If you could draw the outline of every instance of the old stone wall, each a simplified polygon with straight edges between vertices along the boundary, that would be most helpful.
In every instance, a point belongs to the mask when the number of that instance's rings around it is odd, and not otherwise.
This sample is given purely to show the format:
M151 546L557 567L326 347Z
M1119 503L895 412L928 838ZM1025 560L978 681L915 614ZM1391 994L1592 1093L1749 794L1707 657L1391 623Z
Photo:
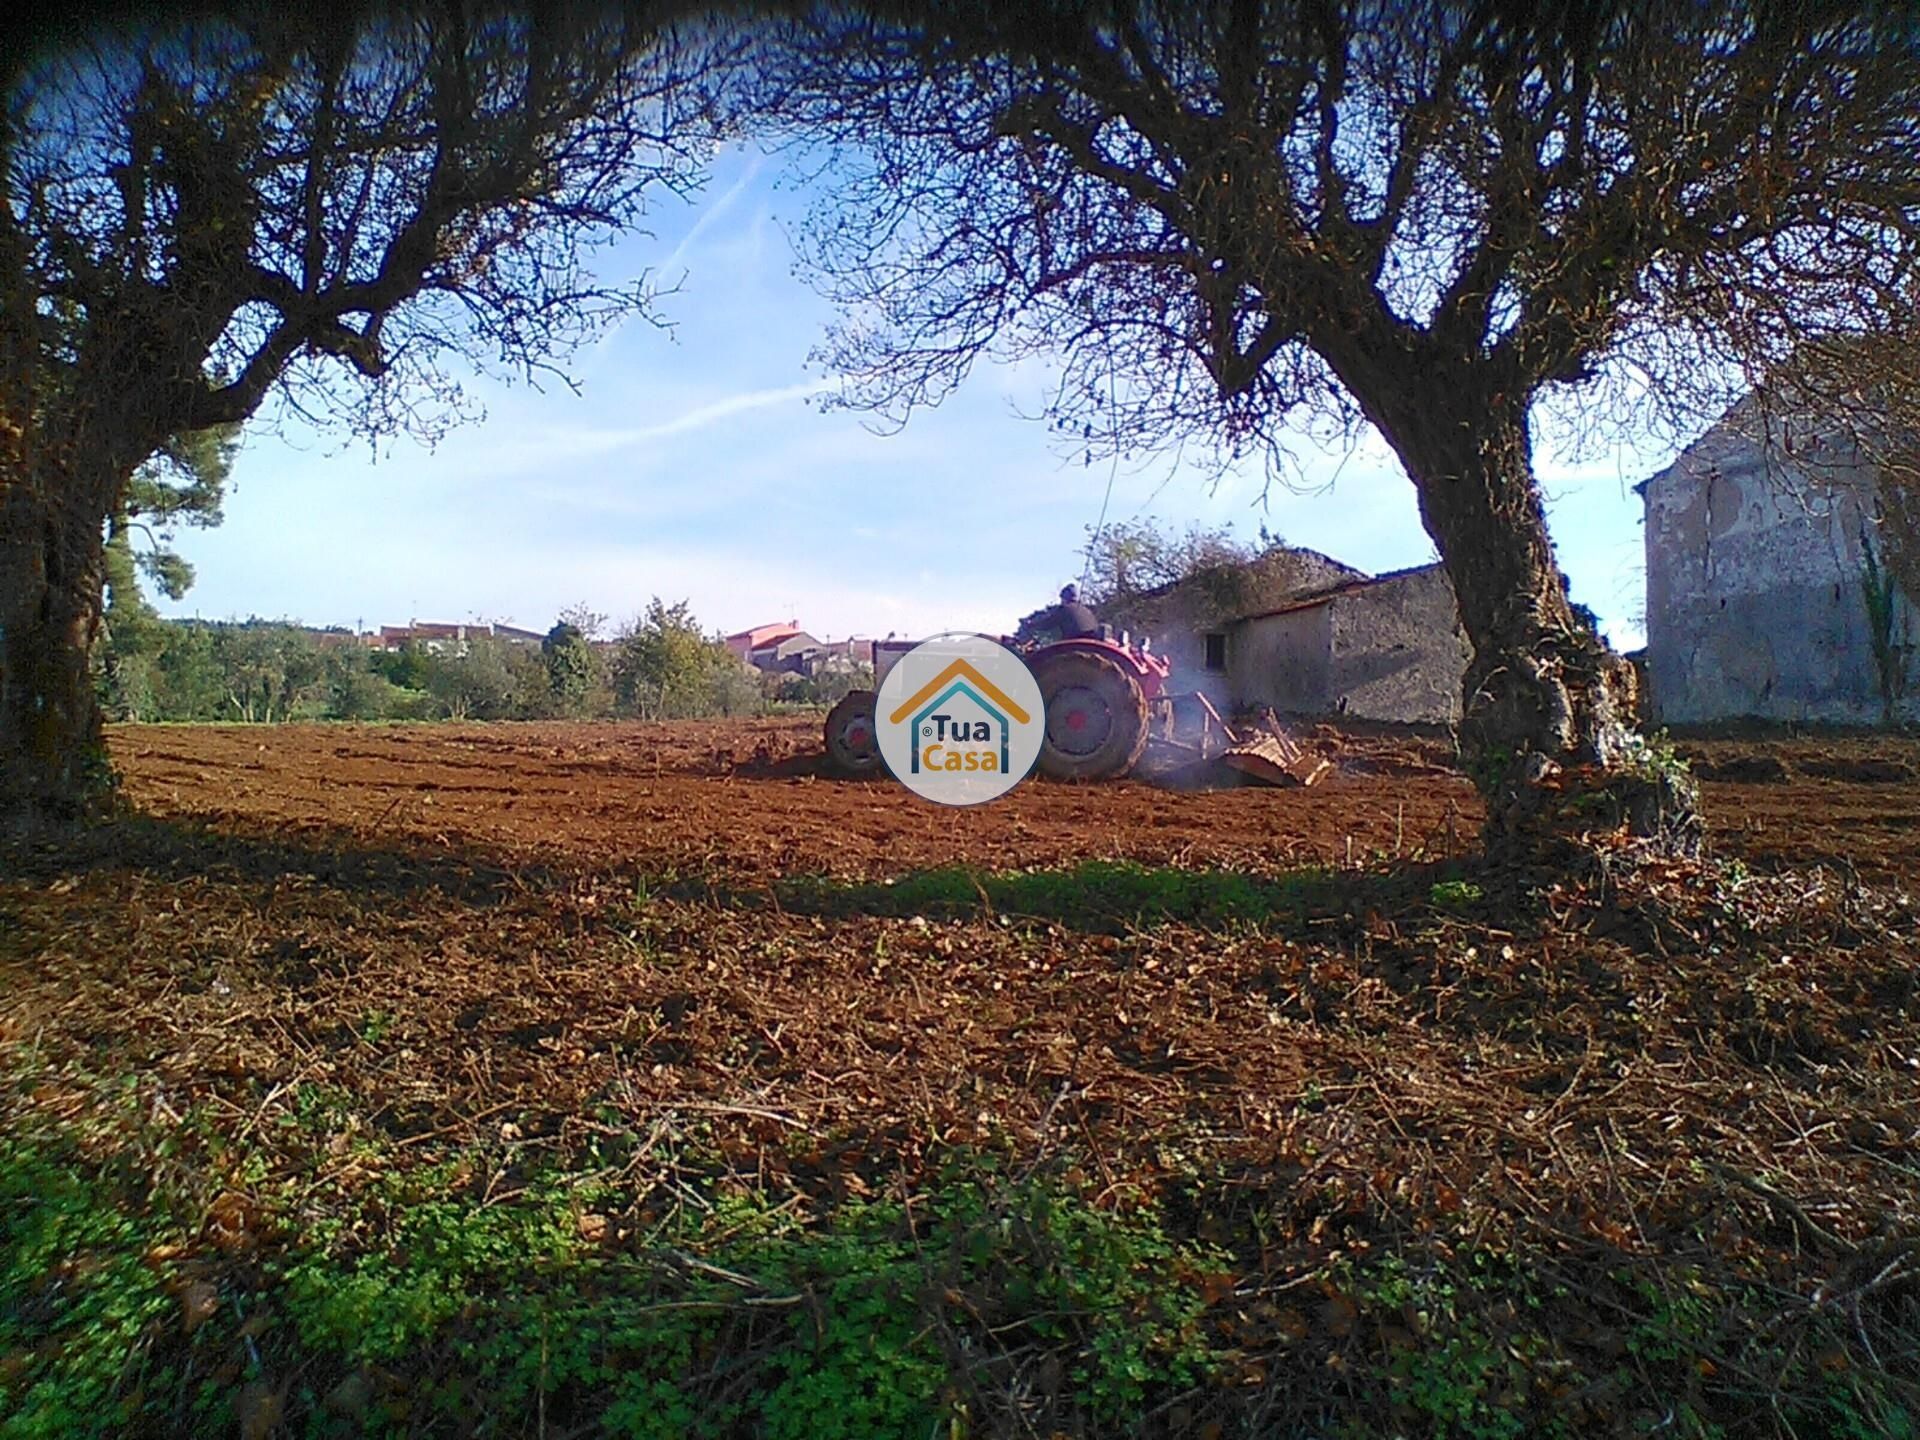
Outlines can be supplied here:
M1876 724L1885 712L1863 586L1862 534L1873 535L1875 477L1847 445L1815 436L1802 437L1792 456L1745 433L1738 411L1645 485L1649 710L1664 723L1700 723L1739 717ZM1897 625L1908 644L1920 636L1920 622L1909 600L1897 601Z
M1271 707L1284 714L1314 715L1331 712L1335 703L1329 691L1331 668L1331 603L1320 603L1238 623L1229 635L1229 703L1235 710L1250 711Z
M1299 597L1362 577L1360 572L1313 550L1279 547L1246 565L1214 571L1102 608L1100 619L1137 637L1150 636L1154 649L1169 658L1173 666L1169 688L1176 692L1198 691L1222 709L1235 705L1233 651L1239 637L1235 622L1244 615L1277 608ZM1227 669L1208 670L1205 639L1209 634L1227 634Z
M1132 625L1116 626L1116 634L1123 629L1135 639L1145 636L1151 640L1153 650L1168 659L1172 666L1168 687L1174 693L1198 692L1205 695L1218 709L1231 705L1228 671L1207 669L1206 634L1225 632L1228 623L1203 612L1198 614L1171 612L1158 623L1142 629Z
M1459 718L1464 673L1471 653L1458 619L1454 594L1444 573L1437 564L1354 584L1319 601L1248 619L1235 626L1229 647L1233 705L1242 710L1271 706L1284 713L1311 715L1338 713L1381 721L1445 723Z
M1330 694L1335 705L1344 697L1347 715L1368 719L1408 722L1451 723L1460 717L1464 674L1473 653L1459 621L1454 592L1443 570L1437 564L1391 576L1337 595L1332 601Z

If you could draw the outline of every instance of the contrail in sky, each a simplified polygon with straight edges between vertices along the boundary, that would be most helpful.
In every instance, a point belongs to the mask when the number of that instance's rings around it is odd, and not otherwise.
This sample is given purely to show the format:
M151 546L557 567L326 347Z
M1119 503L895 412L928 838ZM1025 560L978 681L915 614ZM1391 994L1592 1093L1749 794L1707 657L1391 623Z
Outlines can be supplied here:
M809 398L837 387L838 380L819 379L789 386L739 393L691 410L666 421L626 430L591 432L594 439L605 441L604 448L617 448L641 441L702 428L741 413L773 406L792 400Z
M823 378L786 386L732 394L655 423L628 428L565 428L538 436L526 456L548 462L557 457L582 458L607 454L639 443L701 429L738 415L816 396L838 387L839 381Z
M764 162L762 155L755 155L746 169L720 197L702 211L692 226L656 270L669 284L677 283L677 275L688 253L711 226L731 209L762 170ZM629 317L624 317L610 326L594 345L583 373L590 373L626 326Z

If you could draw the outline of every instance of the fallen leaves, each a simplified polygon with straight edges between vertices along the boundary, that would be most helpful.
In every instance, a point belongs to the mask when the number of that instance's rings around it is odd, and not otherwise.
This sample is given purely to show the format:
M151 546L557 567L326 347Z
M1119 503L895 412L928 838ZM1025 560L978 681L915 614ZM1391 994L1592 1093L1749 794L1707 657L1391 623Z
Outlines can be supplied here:
M221 1251L232 1254L252 1249L259 1243L259 1210L253 1201L239 1192L227 1191L220 1194L210 1205L205 1224L205 1234Z
M195 1281L186 1285L179 1295L182 1325L186 1334L191 1335L219 1312L220 1296L217 1286L207 1281Z
M211 1127L221 1144L256 1151L264 1178L221 1160L200 1183L214 1193L195 1245L153 1246L186 1334L197 1334L274 1237L252 1198L459 1161L440 1181L487 1205L514 1195L530 1169L600 1147L633 1212L594 1195L573 1223L585 1245L614 1247L715 1180L809 1207L915 1193L953 1144L1070 1168L1102 1197L1187 1194L1200 1178L1244 1188L1246 1210L1213 1196L1185 1233L1241 1252L1193 1282L1236 1343L1305 1358L1420 1334L1412 1318L1377 1314L1351 1291L1273 1290L1334 1263L1408 1247L1441 1260L1515 1238L1625 1258L1676 1254L1780 1274L1809 1234L1793 1206L1845 1245L1913 1219L1911 1172L1920 1161L1920 923L1910 898L1828 872L1728 879L1712 866L1649 867L1599 890L1558 880L1514 901L1498 926L1433 909L1425 871L1340 872L1318 910L1251 932L1131 924L1101 935L1012 916L802 916L726 899L776 872L830 859L864 875L933 856L1026 862L1096 850L1277 873L1389 788L1315 787L1298 818L1251 791L1199 797L1036 788L1013 810L951 823L874 802L872 787L813 786L811 808L768 807L768 785L674 777L618 816L576 797L584 839L558 832L553 805L523 804L506 858L370 847L349 833L105 832L0 882L0 915L17 938L0 971L0 1063L35 1065L13 1102L41 1122L113 1115L123 1078L150 1126ZM451 764L438 731L402 761L391 738L326 731L387 758L344 765L344 791ZM288 788L247 823L285 824L313 795L294 734L274 755ZM552 762L613 775L607 805L626 805L621 766L649 765L637 740ZM278 1392L262 1380L238 1409L242 1433L267 1434L280 1417ZM349 1375L324 1402L351 1419L370 1405L372 1381ZM637 885L634 871L671 855L686 861L677 887ZM512 739L494 739L494 764L553 774ZM1611 1362L1625 1349L1617 1328L1597 1327L1589 1348ZM1715 1180L1707 1160L1765 1179L1761 1190ZM442 786L469 819L498 800ZM1165 805L1190 805L1171 827L1143 821ZM1260 1243L1246 1246L1247 1209L1258 1208Z

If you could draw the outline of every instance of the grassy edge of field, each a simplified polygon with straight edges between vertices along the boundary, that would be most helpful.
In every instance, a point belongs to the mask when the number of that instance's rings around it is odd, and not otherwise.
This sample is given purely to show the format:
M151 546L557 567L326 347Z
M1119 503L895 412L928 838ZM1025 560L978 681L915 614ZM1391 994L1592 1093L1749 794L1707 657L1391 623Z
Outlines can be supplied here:
M1577 1258L1418 1244L1339 1255L1314 1268L1242 1283L1248 1234L1226 1247L1170 1234L1163 1207L1055 1164L1017 1171L990 1154L953 1155L931 1194L853 1198L804 1218L736 1185L700 1186L667 1216L623 1217L616 1154L589 1170L528 1175L504 1198L477 1193L474 1162L460 1156L360 1186L286 1185L277 1194L148 1181L185 1174L174 1139L157 1132L115 1143L66 1127L0 1139L0 1436L268 1433L291 1421L294 1433L834 1437L1297 1433L1512 1437L1596 1433L1734 1436L1728 1398L1742 1393L1784 1433L1896 1440L1917 1433L1909 1395L1871 1363L1872 1345L1845 1309L1786 1317L1771 1285L1681 1265L1584 1266ZM1554 1417L1567 1400L1617 1419L1603 1431ZM1728 1360L1728 1337L1772 1335L1774 1347ZM1185 1205L1219 1202L1226 1193L1198 1177Z

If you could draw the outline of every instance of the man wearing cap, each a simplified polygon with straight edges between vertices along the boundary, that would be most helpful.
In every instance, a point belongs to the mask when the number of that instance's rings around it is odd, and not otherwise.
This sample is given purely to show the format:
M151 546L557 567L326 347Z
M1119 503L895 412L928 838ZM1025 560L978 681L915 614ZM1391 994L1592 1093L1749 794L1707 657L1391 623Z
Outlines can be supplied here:
M1069 582L1060 592L1060 603L1051 611L1046 627L1057 633L1062 640L1097 638L1100 632L1099 622L1093 610L1079 601L1077 587Z

